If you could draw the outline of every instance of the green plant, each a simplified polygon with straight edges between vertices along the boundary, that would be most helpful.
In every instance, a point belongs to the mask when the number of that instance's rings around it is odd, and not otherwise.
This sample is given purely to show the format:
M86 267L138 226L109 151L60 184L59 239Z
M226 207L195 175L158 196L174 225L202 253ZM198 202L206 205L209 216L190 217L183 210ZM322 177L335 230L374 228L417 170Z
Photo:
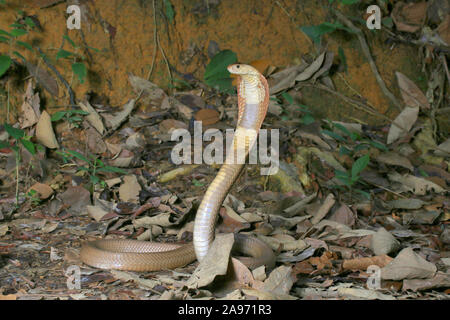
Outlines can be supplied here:
M70 109L71 110L67 110L59 111L52 115L51 120L51 121L55 122L59 121L64 118L67 121L74 127L80 127L80 122L84 119L80 116L84 116L89 114L90 113L82 110Z
M128 173L124 170L116 167L105 165L104 162L99 159L98 156L90 155L87 157L76 151L72 150L66 150L62 152L58 152L63 158L63 160L65 163L76 158L86 163L86 166L80 166L77 171L86 171L89 175L91 184L93 189L95 185L100 184L101 187L105 187L106 183L97 175L100 172L109 172L125 174Z
M32 155L36 155L36 145L30 141L31 137L26 135L24 130L15 128L10 125L5 123L4 127L9 136L15 140L12 145L5 141L0 141L0 148L10 148L14 151L16 166L16 206L18 203L18 197L19 175L19 167L21 159L19 144L22 144Z
M360 179L360 174L367 166L370 160L368 153L358 159L354 162L351 169L347 171L335 170L335 177L343 183L347 187L350 192L350 196L352 193L352 191L358 192L370 200L370 194L366 192L359 189L354 188L354 186ZM338 188L341 186L337 186Z
M168 0L163 0L165 8L165 10L164 11L166 16L169 21L169 22L173 24L175 13L172 5L170 1Z
M301 104L295 103L294 98L287 92L283 92L279 95L289 104L287 105L293 105L297 107L297 110L301 112L300 122L303 124L307 125L312 123L316 121L315 120L309 107L305 105ZM281 119L284 121L293 119L292 118L292 117L283 107L283 111L281 115ZM281 107L282 105L280 99L276 99L276 101Z
M337 30L342 30L346 31L350 33L354 33L352 30L337 22L333 23L327 22L323 23L319 25L307 26L300 27L301 30L316 43L320 43L321 37L322 35L333 32Z
M340 155L345 155L352 156L362 150L368 149L372 146L383 151L388 151L388 148L383 144L377 141L362 137L359 133L355 132L350 132L346 127L339 123L328 121L327 129L322 130L321 133L329 136L342 143L343 145L339 148ZM332 130L334 129L342 133L342 135Z
M36 190L32 189L27 192L26 197L27 198L31 201L32 205L35 206L39 205L41 201Z
M80 47L67 35L63 35L63 44L66 40L71 46L74 51L68 51L64 49L60 48L56 55L56 60L63 59L72 59L72 64L71 66L73 74L77 76L80 83L84 83L85 79L87 75L87 69L84 63L79 61L85 60L84 56L78 52ZM99 53L99 50L95 48L87 46L88 48L93 50Z
M230 93L234 91L232 84L232 79L230 78L230 74L227 69L227 66L237 62L237 54L230 50L223 50L218 53L214 56L206 67L204 75L204 80L206 84L222 92Z
M9 26L11 30L7 31L0 28L0 42L4 42L9 44L9 50L8 54L0 56L0 77L8 70L12 63L12 56L14 55L20 58L21 60L26 61L24 57L18 50L19 48L23 49L24 48L28 50L33 51L32 45L26 42L18 40L18 38L27 34L28 34L31 29L34 29L35 25L34 21L29 17L23 17L23 11L18 11L19 16L14 23Z

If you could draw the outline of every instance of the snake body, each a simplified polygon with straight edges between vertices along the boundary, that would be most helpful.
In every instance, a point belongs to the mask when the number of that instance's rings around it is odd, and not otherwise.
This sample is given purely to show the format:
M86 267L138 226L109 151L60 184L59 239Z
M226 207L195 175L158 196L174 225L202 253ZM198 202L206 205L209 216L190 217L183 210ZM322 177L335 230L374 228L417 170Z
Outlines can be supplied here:
M229 190L238 176L244 165L243 161L239 161L239 155L245 159L256 140L258 133L266 114L269 101L269 91L267 82L263 75L251 66L242 64L234 64L227 67L230 73L237 75L238 109L238 121L231 149L227 154L225 162L208 188L197 211L194 226L193 243L185 244L173 244L131 240L98 240L84 243L80 253L80 258L84 263L98 268L137 271L151 271L181 267L197 259L202 262L214 238L215 224L218 216L218 212ZM251 257L240 257L241 261L251 269L263 264L273 267L275 262L275 257L272 250L260 240L235 233L235 241L234 248Z

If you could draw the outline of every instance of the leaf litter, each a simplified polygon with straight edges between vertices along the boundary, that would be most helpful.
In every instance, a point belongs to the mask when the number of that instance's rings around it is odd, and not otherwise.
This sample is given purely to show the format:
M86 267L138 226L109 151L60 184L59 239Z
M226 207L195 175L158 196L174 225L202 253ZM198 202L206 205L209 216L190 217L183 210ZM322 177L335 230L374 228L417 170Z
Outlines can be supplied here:
M278 70L265 58L252 63L267 74L270 83L271 105L265 122L268 127L282 127L280 139L283 143L279 173L261 180L257 174L258 166L247 166L224 203L217 228L224 234L218 234L205 260L178 269L147 273L98 270L83 265L77 256L82 241L101 237L173 242L192 242L193 217L201 196L216 174L218 166L192 164L179 167L167 161L173 144L168 134L177 129L192 129L192 120L202 120L205 128L232 129L236 120L235 97L198 84L198 88L169 94L148 80L129 74L129 81L137 96L130 100L119 110L88 101L77 101L80 109L89 113L79 127L70 126L70 136L61 132L45 110L41 110L39 98L30 79L23 100L20 127L49 149L58 149L40 157L41 171L34 175L23 162L17 167L21 175L17 195L13 187L1 188L0 217L0 258L4 266L0 270L0 299L187 299L373 299L448 298L449 278L449 164L449 138L429 125L430 110L437 108L437 80L431 81L426 93L403 73L396 71L397 84L405 108L383 128L345 122L304 118L312 114L296 93L303 85L324 86L329 90L335 90L329 75L334 70L335 53L327 48L314 57L302 57L301 63ZM272 270L262 267L250 270L231 255L234 238L232 233L240 231L258 237L272 248L277 256L277 266ZM2 181L14 180L16 156L12 147L17 139L20 155L27 157L26 141L2 127L2 139L9 143L1 149ZM392 18L398 30L411 33L425 27L420 4L396 5L392 13ZM39 84L53 95L59 95L57 83L44 69L28 64L28 68ZM74 265L80 267L84 285L77 291L68 291L62 270ZM374 289L367 284L371 274L367 269L374 266L380 269L380 286ZM215 75L210 69L206 82L222 81L224 74ZM155 109L149 112L138 107L143 105Z

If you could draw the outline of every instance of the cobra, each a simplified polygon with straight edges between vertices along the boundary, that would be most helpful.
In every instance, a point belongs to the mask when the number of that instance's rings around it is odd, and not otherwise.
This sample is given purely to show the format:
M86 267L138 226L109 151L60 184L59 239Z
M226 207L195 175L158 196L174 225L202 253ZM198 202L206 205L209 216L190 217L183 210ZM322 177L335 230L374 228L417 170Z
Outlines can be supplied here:
M231 151L227 153L226 160L207 190L200 204L195 218L193 236L193 243L184 244L164 243L117 239L105 239L87 242L82 245L80 257L83 262L91 266L104 269L114 269L136 271L151 271L177 268L192 262L196 259L201 262L206 256L214 238L216 222L219 210L228 192L235 181L244 165L237 157L240 153L245 158L255 142L267 111L269 100L269 91L267 82L263 75L251 66L243 64L234 64L227 67L229 73L237 75L238 113L237 127L233 138ZM275 263L275 256L271 248L257 238L235 234L234 249L248 256L239 258L245 265L252 269L265 264L271 269Z

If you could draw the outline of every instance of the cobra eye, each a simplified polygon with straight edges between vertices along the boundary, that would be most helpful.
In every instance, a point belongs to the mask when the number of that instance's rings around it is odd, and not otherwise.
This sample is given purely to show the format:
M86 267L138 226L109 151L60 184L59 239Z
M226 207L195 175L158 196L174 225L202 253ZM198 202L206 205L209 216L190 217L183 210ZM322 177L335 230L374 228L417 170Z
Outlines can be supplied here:
M240 68L240 65L237 65L236 68Z

